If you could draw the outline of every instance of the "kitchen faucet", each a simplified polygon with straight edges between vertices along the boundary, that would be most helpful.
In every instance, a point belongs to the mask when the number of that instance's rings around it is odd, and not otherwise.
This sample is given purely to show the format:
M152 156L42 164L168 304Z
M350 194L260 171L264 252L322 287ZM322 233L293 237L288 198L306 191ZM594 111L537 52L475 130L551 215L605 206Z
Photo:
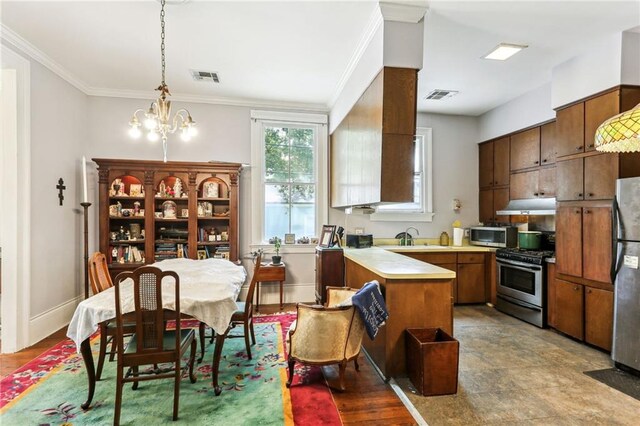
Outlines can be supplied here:
M412 229L416 231L416 235L419 235L419 231L414 227L409 227L405 230L404 235L404 244L405 246L409 245L413 246L414 244L413 238L411 236L408 232L411 228Z

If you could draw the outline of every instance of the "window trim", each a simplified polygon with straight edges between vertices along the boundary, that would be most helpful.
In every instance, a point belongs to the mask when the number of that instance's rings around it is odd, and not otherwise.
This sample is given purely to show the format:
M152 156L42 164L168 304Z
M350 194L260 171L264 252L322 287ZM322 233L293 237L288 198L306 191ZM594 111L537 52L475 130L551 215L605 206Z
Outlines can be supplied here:
M422 194L423 205L421 211L384 211L378 210L369 216L371 221L401 221L424 222L432 222L435 215L433 208L433 173L432 140L432 129L424 127L416 127L416 135L423 136L424 143L423 150L423 171Z
M251 121L251 207L251 249L273 247L262 238L264 227L264 208L265 198L264 187L265 183L263 178L265 155L263 131L264 126L289 124L298 126L303 125L315 127L316 141L314 153L316 174L316 233L318 233L322 225L328 221L327 144L327 129L328 117L323 114L294 113L258 110L252 110L250 115ZM304 252L313 252L315 246L294 244L290 245L282 244L281 253Z

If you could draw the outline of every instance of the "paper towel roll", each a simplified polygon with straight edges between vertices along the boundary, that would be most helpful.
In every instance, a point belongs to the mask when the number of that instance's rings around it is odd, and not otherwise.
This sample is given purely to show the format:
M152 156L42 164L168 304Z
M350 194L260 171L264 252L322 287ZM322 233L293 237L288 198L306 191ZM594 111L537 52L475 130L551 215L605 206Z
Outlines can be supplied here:
M464 232L463 228L453 228L453 245L456 246L462 246L462 243Z

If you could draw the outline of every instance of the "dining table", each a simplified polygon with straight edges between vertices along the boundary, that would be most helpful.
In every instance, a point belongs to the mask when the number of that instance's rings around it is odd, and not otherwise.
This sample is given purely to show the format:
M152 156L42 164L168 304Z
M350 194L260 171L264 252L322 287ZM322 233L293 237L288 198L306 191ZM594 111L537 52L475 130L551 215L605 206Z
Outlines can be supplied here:
M216 339L212 363L212 385L216 396L222 392L218 382L219 365L225 338L229 329L232 315L238 308L236 301L247 275L244 267L224 259L213 259L195 260L182 258L165 260L148 265L157 267L164 271L173 271L178 274L180 289L180 306L181 316L197 320L213 329ZM111 287L80 302L75 311L68 328L67 335L75 344L83 359L88 377L88 396L86 401L81 405L83 409L88 409L94 396L96 381L96 376L90 340L102 322L113 320L116 316L115 307L115 288ZM125 314L135 311L132 279L125 279L120 284L121 310ZM175 310L175 278L166 276L162 282L162 301L164 309Z

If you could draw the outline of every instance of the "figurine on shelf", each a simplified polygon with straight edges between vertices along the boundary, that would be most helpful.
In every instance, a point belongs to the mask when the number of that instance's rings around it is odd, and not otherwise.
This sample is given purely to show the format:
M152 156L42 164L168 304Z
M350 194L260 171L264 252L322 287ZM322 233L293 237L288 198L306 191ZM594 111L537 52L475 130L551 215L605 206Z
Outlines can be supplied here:
M122 216L122 205L119 200L116 205L116 212L118 217Z
M123 187L121 179L117 178L112 183L111 190L110 188L109 195L112 196L119 196L120 194L121 188Z
M124 240L126 239L126 235L123 226L121 226L119 231L118 240Z
M173 188L174 196L174 197L179 198L182 196L182 184L180 178L176 178L176 180Z
M133 204L134 208L133 207L134 216L139 216L140 214L140 207L141 205L139 201L135 201Z
M161 181L158 188L159 189L157 195L159 197L165 197L166 193L166 185L164 182L164 180L161 180Z
M112 258L113 261L117 260L118 252L117 248L115 247L114 246L111 252Z

